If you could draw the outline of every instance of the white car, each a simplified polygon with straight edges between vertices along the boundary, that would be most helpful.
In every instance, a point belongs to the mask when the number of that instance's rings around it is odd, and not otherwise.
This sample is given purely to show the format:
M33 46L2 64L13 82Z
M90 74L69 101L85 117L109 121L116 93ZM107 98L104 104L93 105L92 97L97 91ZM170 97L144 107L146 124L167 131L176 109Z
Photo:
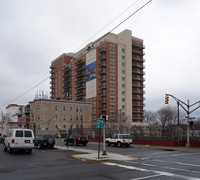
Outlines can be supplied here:
M30 152L31 154L33 147L34 149L34 134L32 130L30 129L10 129L4 141L4 148L5 152L6 150L10 153L12 153L13 150L27 150L29 154Z
M133 143L132 140L132 136L129 134L113 134L111 138L107 138L105 141L105 142L107 146L114 145L118 147L122 147L120 146L125 145L128 147L129 147L129 145Z

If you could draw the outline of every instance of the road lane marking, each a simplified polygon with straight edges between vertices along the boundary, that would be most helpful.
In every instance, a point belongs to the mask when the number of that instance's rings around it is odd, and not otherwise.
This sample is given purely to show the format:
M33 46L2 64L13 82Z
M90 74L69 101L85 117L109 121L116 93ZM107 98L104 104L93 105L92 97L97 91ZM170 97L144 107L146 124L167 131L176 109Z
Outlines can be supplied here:
M190 164L178 162L175 162L178 164L188 166L200 167L200 165Z
M145 163L139 163L130 161L126 161L127 163L134 164L138 164L151 167L157 167L165 169L174 170L182 171L186 172L195 173L199 174L200 172L199 171L195 171L184 169L177 168L169 167L158 165L149 164Z
M115 166L128 169L133 170L145 172L150 172L156 174L156 175L165 176L176 178L180 178L188 180L200 180L200 178L196 178L189 176L184 176L172 173L162 171L152 170L147 169L143 168L140 168L132 166L123 165L115 163L106 162L101 164L112 166Z
M139 178L131 179L132 180L137 180L148 179L149 178L161 176L161 175L158 174L158 175L147 176Z
M190 155L192 154L189 153L185 154L173 154L170 156L181 156Z

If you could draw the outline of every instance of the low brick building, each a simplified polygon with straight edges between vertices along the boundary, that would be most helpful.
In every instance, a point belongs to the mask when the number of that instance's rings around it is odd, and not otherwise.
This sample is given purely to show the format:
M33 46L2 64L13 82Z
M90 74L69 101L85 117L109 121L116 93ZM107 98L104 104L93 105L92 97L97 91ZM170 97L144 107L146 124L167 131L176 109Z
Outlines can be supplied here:
M73 131L73 130L77 130L82 131L87 128L91 128L92 122L92 104L88 102L79 102L62 100L42 99L36 99L28 103L30 103L30 129L34 130L35 135L43 133L49 133L53 135L64 135Z

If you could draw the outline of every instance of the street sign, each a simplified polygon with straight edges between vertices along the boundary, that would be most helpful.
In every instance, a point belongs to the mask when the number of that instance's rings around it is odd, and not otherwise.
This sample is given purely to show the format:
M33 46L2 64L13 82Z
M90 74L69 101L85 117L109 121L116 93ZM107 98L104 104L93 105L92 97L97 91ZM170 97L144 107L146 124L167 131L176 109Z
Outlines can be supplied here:
M105 119L103 118L97 118L96 125L97 128L104 128L105 124Z
M191 120L197 119L194 117L189 117L190 121ZM185 118L188 118L188 116L185 116Z

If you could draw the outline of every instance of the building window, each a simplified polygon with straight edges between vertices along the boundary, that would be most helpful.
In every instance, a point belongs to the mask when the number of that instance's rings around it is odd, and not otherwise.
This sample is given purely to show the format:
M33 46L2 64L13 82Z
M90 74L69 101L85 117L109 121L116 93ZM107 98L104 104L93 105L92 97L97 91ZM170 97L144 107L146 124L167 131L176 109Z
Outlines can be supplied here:
M40 125L38 125L38 130L40 130Z
M115 87L115 82L110 82L110 86L113 87Z
M70 106L70 111L72 111L72 106Z
M140 95L137 95L137 99L140 99Z
M125 98L122 98L122 102L125 102Z
M40 115L38 113L38 120L40 120Z
M125 60L125 56L123 54L122 56L122 60Z
M115 75L111 74L110 76L111 77L109 78L114 80L115 79Z
M80 107L80 112L82 112L82 107Z
M115 65L115 61L114 60L110 60L110 64L113 65Z
M125 74L125 70L122 70L122 74Z
M125 63L122 63L122 67L125 67Z
M55 105L55 111L57 111L57 105Z
M70 115L70 119L72 122L72 115Z
M125 91L122 91L122 95L125 95Z
M110 89L110 94L115 94L115 90L114 89Z
M66 129L66 125L63 125L63 128Z
M115 46L114 45L110 45L110 50L115 50Z
M138 107L137 106L137 111L140 112L140 108Z
M125 81L125 77L122 77L122 81Z
M115 72L115 68L114 67L110 67L110 72Z
M125 84L122 84L122 88L125 88Z
M110 108L113 109L115 108L115 104L110 104Z
M66 116L64 114L63 118L64 122L66 120Z
M80 118L81 122L83 119L83 115L81 115Z
M125 48L122 48L122 53L125 53Z
M110 101L114 101L113 102L115 101L115 97L110 97Z
M78 116L76 116L76 120L78 121Z
M115 57L115 53L111 52L110 53L110 57L114 58Z
M38 105L38 112L40 109L40 105Z
M125 109L125 105L122 105L122 109Z
M67 110L66 109L65 105L64 107L63 105L63 111Z
M78 107L76 107L76 112L78 112Z

